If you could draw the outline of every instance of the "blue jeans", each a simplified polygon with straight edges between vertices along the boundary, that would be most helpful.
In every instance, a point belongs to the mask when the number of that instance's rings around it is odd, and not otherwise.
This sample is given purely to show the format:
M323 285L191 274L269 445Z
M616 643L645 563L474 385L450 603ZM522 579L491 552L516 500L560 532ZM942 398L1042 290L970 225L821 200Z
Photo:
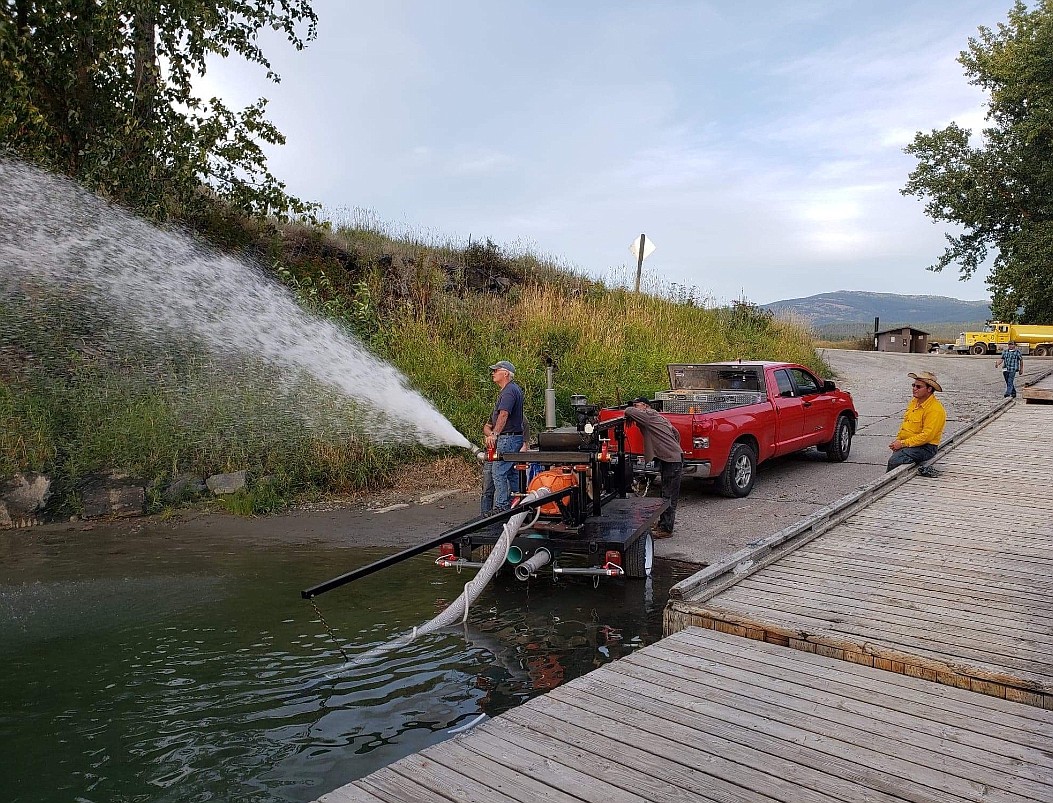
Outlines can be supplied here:
M1016 371L1004 370L1003 374L1005 378L1006 386L1006 391L1005 396L1010 396L1015 398L1017 394L1015 387L1015 383Z
M508 510L511 506L511 494L519 491L518 475L513 462L495 461L490 464L493 478L494 492L494 501L493 506L495 510ZM496 449L498 453L519 452L523 444L523 435L501 435L498 439Z
M901 465L916 464L921 464L935 456L937 452L937 446L933 444L925 444L925 445L914 447L906 447L894 452L887 462L887 472Z

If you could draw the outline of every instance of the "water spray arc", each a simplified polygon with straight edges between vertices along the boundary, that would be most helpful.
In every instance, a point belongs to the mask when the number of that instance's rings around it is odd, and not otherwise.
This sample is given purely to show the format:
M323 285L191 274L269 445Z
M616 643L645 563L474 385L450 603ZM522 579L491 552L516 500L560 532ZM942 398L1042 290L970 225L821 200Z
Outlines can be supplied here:
M79 303L78 314L90 314L94 308L127 324L127 334L153 347L190 343L216 357L259 360L275 369L288 384L312 381L371 411L356 421L356 428L378 442L417 441L425 445L472 448L467 439L391 365L371 354L346 330L301 308L288 290L250 264L212 250L190 236L157 227L83 190L72 182L11 159L0 157L0 182L6 196L0 212L0 302L11 303L43 286ZM328 414L322 408L302 411L309 427Z

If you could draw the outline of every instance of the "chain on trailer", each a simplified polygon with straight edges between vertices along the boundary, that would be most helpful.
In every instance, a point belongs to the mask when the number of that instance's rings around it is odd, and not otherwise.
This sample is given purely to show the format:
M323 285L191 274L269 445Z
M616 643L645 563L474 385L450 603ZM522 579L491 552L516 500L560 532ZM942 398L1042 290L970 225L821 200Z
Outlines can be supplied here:
M341 654L346 662L351 661L349 656L338 639L333 629L329 624L313 597L308 600L326 631Z

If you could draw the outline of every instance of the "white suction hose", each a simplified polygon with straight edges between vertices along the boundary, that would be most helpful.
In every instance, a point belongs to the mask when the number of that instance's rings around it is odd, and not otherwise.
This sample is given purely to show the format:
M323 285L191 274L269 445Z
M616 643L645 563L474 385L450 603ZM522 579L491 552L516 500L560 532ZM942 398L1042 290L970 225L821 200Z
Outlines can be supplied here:
M418 636L436 631L454 624L466 621L469 609L507 559L508 550L527 517L533 515L533 511L526 510L513 516L505 523L502 533L488 557L474 578L466 583L462 594L443 611L431 620L395 638L391 641L354 657L340 669L344 670L365 663L408 645ZM551 491L546 487L541 487L523 497L522 502L534 501L549 495Z

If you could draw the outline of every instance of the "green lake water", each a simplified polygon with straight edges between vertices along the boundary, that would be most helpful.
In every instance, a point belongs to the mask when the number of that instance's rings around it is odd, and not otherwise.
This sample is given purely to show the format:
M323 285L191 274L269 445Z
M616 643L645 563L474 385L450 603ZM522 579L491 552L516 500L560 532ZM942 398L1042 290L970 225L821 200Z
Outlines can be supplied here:
M671 585L686 575L660 563L651 581L571 582L496 580L472 608L467 627L420 639L408 647L361 666L345 661L431 618L458 595L473 573L438 569L426 554L319 597L317 604L336 641L299 590L398 550L354 550L338 546L285 544L230 547L219 536L199 543L156 535L146 539L111 533L36 534L0 532L0 789L9 803L172 801L307 801L449 736L481 715L493 716L661 637L661 610Z

